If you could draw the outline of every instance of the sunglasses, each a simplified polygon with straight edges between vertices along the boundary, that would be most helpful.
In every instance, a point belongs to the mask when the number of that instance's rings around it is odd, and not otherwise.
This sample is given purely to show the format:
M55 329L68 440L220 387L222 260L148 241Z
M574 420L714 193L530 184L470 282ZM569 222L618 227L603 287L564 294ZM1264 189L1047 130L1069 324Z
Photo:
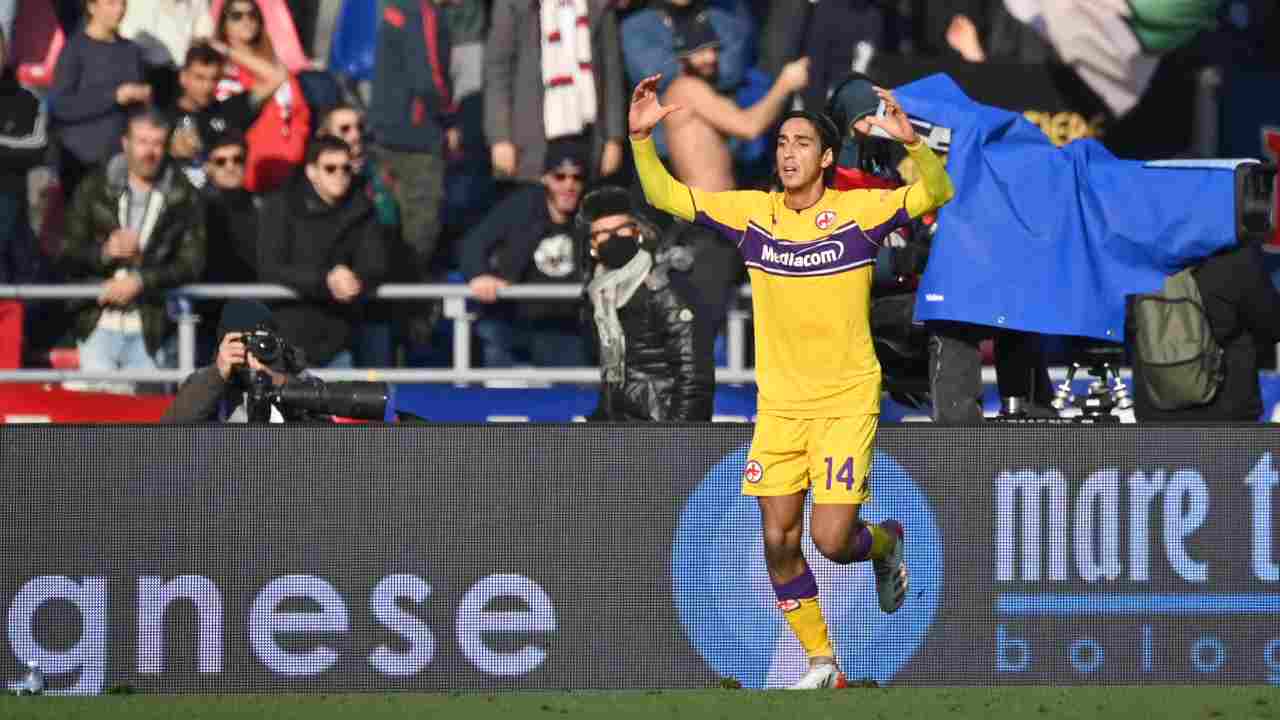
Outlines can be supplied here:
M238 154L230 156L211 157L210 160L212 164L218 167L235 166L243 166L245 162L245 159L243 155Z
M334 175L340 171L347 176L351 176L353 172L353 167L349 164L326 164L319 167L328 175Z
M564 182L567 180L571 180L579 183L584 182L584 178L583 174L559 172L554 172L551 177L555 182Z
M635 237L638 233L638 224L634 222L628 222L614 228L606 230L602 230L591 233L591 241L598 245L603 243L614 236L629 237Z
M227 16L230 21L237 22L246 19L251 19L257 21L261 21L261 14L256 10L237 10L233 9L228 12Z

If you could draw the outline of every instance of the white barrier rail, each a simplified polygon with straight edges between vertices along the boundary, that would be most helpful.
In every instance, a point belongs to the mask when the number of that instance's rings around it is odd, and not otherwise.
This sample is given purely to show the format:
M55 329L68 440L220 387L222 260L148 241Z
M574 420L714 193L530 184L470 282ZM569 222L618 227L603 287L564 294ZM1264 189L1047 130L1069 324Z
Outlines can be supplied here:
M442 299L444 316L453 321L451 368L370 368L343 370L313 370L314 374L329 381L360 380L413 383L571 383L594 384L600 380L598 367L552 368L484 369L472 367L471 351L472 325L477 316L466 307L471 294L468 286L456 284L389 284L379 287L373 298L386 301ZM195 369L196 328L201 319L193 310L189 301L199 299L234 299L285 300L298 298L297 293L286 286L259 284L192 284L168 292L170 298L178 301L175 316L178 326L178 368L170 370L138 370L98 371L33 369L0 371L0 382L34 382L109 381L178 383ZM726 337L727 366L717 367L716 378L719 383L754 383L754 370L745 366L745 322L749 317L747 310L729 309ZM102 293L100 284L62 284L58 285L0 285L0 299L56 300L95 299ZM545 301L581 298L582 286L575 284L512 285L497 292L500 299ZM741 297L750 297L749 287L743 286Z

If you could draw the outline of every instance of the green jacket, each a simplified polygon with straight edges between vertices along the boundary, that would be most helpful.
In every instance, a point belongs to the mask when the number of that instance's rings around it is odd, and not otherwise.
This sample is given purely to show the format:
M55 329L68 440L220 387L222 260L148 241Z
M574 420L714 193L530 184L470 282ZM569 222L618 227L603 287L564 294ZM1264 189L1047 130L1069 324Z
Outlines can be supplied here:
M1216 25L1216 17L1223 0L1130 0L1132 15L1130 22L1134 32L1145 50L1152 53L1165 53L1187 45L1200 31L1213 29Z
M205 209L199 195L182 174L170 164L165 167L155 187L143 225L143 247L141 263L131 269L137 272L143 283L143 291L132 307L140 311L147 350L154 355L172 326L165 309L165 291L201 279L206 263ZM103 244L113 231L120 228L127 211L127 164L123 155L116 155L106 166L87 177L77 189L67 216L66 243L57 261L70 281L99 282L112 277L120 266L119 261L103 257ZM76 313L75 334L82 341L95 329L102 311L94 300L75 300L70 304Z

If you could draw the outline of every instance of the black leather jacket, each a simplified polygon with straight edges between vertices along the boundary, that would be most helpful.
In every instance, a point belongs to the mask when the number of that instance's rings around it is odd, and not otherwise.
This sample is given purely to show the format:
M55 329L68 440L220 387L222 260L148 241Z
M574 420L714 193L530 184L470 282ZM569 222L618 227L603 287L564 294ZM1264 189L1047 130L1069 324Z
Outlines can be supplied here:
M589 419L600 421L711 421L714 392L713 338L706 323L697 321L692 292L683 273L669 273L669 281L654 289L648 280L639 287L629 302L617 311L626 340L625 377L621 386L612 386L602 380L599 404ZM588 319L594 336L595 323Z

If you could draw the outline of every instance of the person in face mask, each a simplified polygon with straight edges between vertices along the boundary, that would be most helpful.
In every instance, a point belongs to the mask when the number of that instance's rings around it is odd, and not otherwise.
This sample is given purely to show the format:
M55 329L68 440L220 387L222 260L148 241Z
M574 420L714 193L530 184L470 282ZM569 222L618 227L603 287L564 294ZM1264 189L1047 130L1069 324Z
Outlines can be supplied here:
M586 290L589 299L602 376L599 404L589 419L603 421L710 421L714 389L713 339L704 323L696 322L693 295L686 273L693 262L693 253L685 246L659 243L659 231L635 211L629 194L621 188L606 186L585 196L576 222L587 236L591 267Z

